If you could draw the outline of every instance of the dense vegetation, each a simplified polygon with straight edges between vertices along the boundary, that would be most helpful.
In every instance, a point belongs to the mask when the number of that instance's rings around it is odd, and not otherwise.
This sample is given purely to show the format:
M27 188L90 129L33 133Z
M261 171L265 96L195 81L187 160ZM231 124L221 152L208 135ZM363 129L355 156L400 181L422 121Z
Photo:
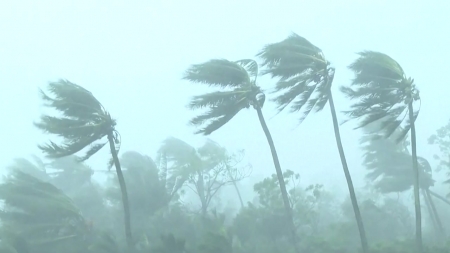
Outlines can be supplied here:
M246 59L236 61L214 59L189 67L183 77L190 82L209 85L217 90L191 98L189 109L201 111L189 122L198 129L197 134L209 135L217 131L242 110L251 108L255 111L273 159L274 175L254 184L253 190L257 198L245 204L238 181L251 176L251 165L242 163L245 151L232 152L210 139L206 139L204 145L195 147L175 137L167 138L153 157L133 151L120 152L121 139L114 118L89 91L66 80L49 83L47 92L41 91L42 100L52 111L42 116L34 126L57 138L39 146L46 158L15 159L0 186L1 211L0 252L10 253L133 252L177 253L186 252L209 253L249 253L306 252L310 253L379 252L450 252L446 231L450 230L449 200L430 189L437 182L427 159L417 154L415 124L420 110L420 94L412 78L406 75L399 63L385 54L365 50L349 67L356 76L347 86L338 87L352 103L350 110L344 112L348 120L358 120L358 128L362 129L361 148L364 152L364 165L370 188L363 192L355 192L339 131L338 110L333 100L332 84L336 70L318 47L299 35L293 34L283 41L267 45L257 55L262 61ZM324 184L303 185L299 173L281 168L275 144L263 114L266 95L256 81L259 75L268 75L276 79L271 99L282 112L286 107L302 121L312 112L321 112L328 103L331 114L330 125L334 130L336 143L350 196L342 202ZM450 122L428 140L439 147L439 169L449 169ZM109 147L111 158L108 164L116 169L105 171L87 166L84 162L105 146ZM224 189L236 199L237 211L224 202L221 193ZM108 182L101 184L92 179L94 173L105 173ZM414 210L402 193L412 191ZM306 146L298 142L299 149ZM243 128L235 131L250 131Z

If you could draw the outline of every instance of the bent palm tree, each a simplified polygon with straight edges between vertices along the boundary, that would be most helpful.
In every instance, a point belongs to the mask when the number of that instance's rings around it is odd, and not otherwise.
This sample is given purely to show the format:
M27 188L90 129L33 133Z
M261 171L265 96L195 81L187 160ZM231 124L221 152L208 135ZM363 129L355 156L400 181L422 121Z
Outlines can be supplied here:
M48 89L55 97L50 97L41 90L42 99L48 103L44 104L62 113L62 116L58 117L46 115L42 115L40 122L35 123L35 126L43 131L63 138L62 144L57 144L51 141L47 144L38 146L48 157L54 159L73 155L88 147L87 153L78 160L83 161L88 159L108 143L109 143L112 158L109 163L110 168L114 163L120 185L125 216L125 230L128 246L132 247L132 238L130 220L129 202L125 183L120 163L118 157L120 142L119 134L115 128L116 122L97 99L87 90L77 85L65 80L49 83ZM105 137L108 139L103 142L99 142Z
M194 97L189 105L190 109L210 108L207 112L193 118L190 122L196 126L207 125L196 133L208 135L222 127L243 109L251 106L255 109L271 150L273 160L279 182L287 218L289 219L291 227L293 244L296 248L296 236L292 213L287 191L275 146L261 110L264 104L265 96L260 87L256 85L258 70L258 65L254 60L248 59L236 61L229 61L225 59L214 59L205 63L191 66L187 71L183 78L192 82L206 84L224 89L223 91L217 91Z
M258 55L263 59L263 65L267 67L263 74L269 74L273 77L279 77L280 79L276 85L274 93L285 91L282 94L277 96L274 100L278 106L279 112L283 111L286 107L290 106L291 112L297 112L304 109L303 115L299 118L300 123L308 116L311 111L318 112L322 110L328 101L329 102L336 141L342 165L346 179L360 235L363 251L368 253L368 245L365 231L354 189L351 177L347 164L341 140L331 89L335 71L330 64L325 58L321 50L304 38L296 34L293 34L283 41L265 46Z
M419 168L416 149L416 142L415 121L420 110L412 105L416 101L420 101L419 92L416 88L413 79L407 77L399 64L389 56L382 53L371 51L359 52L360 57L353 63L349 67L356 75L350 86L345 86L341 87L341 91L349 98L355 101L350 110L345 112L351 119L362 119L357 128L363 127L371 123L378 121L380 125L377 130L382 133L387 137L391 136L400 126L401 130L396 141L401 141L411 130L411 141L412 165L414 176L414 189L416 224L416 240L418 251L423 252L421 224L421 216L419 187Z

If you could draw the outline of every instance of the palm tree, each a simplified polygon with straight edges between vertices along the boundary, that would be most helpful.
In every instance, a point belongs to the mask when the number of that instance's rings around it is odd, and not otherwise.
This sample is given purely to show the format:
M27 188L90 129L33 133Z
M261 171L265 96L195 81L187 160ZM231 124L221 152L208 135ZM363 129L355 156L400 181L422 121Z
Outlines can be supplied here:
M185 79L195 83L201 83L217 87L223 89L214 92L208 93L202 95L194 96L189 105L190 110L209 108L208 111L193 118L190 122L197 127L207 125L195 133L208 135L224 126L229 121L242 110L251 106L256 110L261 126L264 132L271 150L273 160L280 186L286 214L290 222L294 247L297 247L296 242L296 235L292 212L285 183L283 178L282 171L273 139L265 121L262 111L265 99L265 95L260 87L256 84L258 73L258 65L255 60L247 59L235 61L231 61L224 59L214 59L202 64L192 65L186 72L184 78Z
M359 58L348 67L354 72L356 76L350 85L341 87L341 91L349 98L355 101L350 110L345 112L351 119L362 119L357 128L363 127L373 122L380 121L380 125L377 130L387 137L391 136L397 128L402 127L397 139L399 141L403 139L411 131L411 141L412 165L414 176L414 189L415 205L416 227L416 241L419 252L423 252L419 187L419 168L416 149L416 142L415 121L421 108L413 106L416 101L420 102L419 92L416 87L412 78L406 76L400 65L393 59L387 55L379 52L369 51L364 51L359 53Z
M5 182L0 185L0 198L4 203L0 216L2 223L2 228L15 233L29 243L34 252L59 252L64 249L65 252L79 252L87 249L87 239L90 235L86 225L86 221L78 208L68 196L51 184L38 179L17 169L12 169ZM69 244L77 246L67 248Z
M66 80L60 80L57 82L51 82L48 87L49 92L56 97L50 97L41 90L41 94L46 106L54 109L63 114L59 117L46 115L42 115L40 122L35 123L35 126L43 131L63 138L62 144L57 144L51 141L47 144L38 146L48 157L54 159L69 156L77 153L88 147L88 149L84 156L80 157L79 162L84 161L88 159L108 143L109 143L112 158L109 163L109 167L115 166L122 194L122 199L125 217L125 233L128 246L132 247L132 240L129 204L126 187L120 163L118 158L118 154L120 146L120 136L118 132L115 128L116 122L92 93L78 85L72 83ZM105 136L107 141L100 142Z
M366 133L361 139L362 148L364 152L363 165L370 171L365 177L374 185L375 189L382 193L403 192L410 189L414 184L414 178L411 172L412 157L408 149L409 143L405 135L402 140L398 140L398 134L402 133L402 127L397 128L391 136L387 138L383 138L383 136L376 132L380 122L375 122L364 127ZM432 170L430 164L425 158L418 156L420 187L426 204L437 233L438 237L443 237L445 233L430 192L429 188L433 186L435 181L432 177Z
M304 109L303 113L299 120L300 123L309 115L311 111L318 112L324 108L327 102L329 102L336 141L342 165L346 179L359 231L363 252L368 253L368 243L354 188L342 145L336 113L331 90L335 70L326 59L323 53L320 49L304 38L296 34L293 34L286 39L280 42L267 45L257 55L263 59L263 65L267 67L263 74L269 74L273 77L281 78L276 85L274 93L284 92L273 99L278 106L279 112L283 111L286 107L290 107L292 113L300 111Z

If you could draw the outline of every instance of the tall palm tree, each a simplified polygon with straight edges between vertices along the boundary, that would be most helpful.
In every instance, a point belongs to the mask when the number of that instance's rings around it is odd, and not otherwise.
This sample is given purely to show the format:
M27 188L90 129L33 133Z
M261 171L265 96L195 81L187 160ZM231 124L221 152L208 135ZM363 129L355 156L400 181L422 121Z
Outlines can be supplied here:
M43 104L60 112L61 116L42 115L40 121L35 123L35 126L43 131L63 138L62 144L57 144L51 141L47 144L37 146L49 157L53 159L69 156L88 148L86 152L78 161L84 161L88 159L108 143L111 151L112 157L109 163L110 168L114 163L122 194L122 199L124 211L125 229L126 238L128 246L132 248L132 236L131 231L129 203L126 187L118 155L120 147L120 136L118 132L115 128L116 122L92 93L78 85L65 80L60 80L57 82L51 82L48 86L49 91L54 97L49 96L41 90L42 99L47 103ZM100 141L106 136L106 141Z
M206 108L210 108L207 112L195 117L191 121L192 124L199 127L206 124L206 127L200 129L196 133L208 135L224 126L229 121L242 110L251 106L256 110L261 126L264 132L271 150L273 160L280 186L286 214L290 222L294 247L297 247L295 227L288 195L275 145L262 113L262 109L265 99L265 95L260 87L256 84L258 73L258 65L255 60L247 59L235 61L231 61L224 59L214 59L204 63L191 66L185 73L184 79L197 83L201 83L220 88L221 90L193 97L189 105L191 110Z
M328 102L330 107L336 142L349 191L351 200L359 231L363 252L368 253L368 244L364 227L352 181L345 156L342 143L334 104L331 89L333 81L335 70L326 59L321 49L317 47L304 38L296 34L292 34L286 39L280 42L267 45L257 55L263 59L263 64L266 68L263 74L269 74L273 77L280 78L276 85L274 93L283 92L274 99L278 107L279 112L283 111L286 107L290 107L292 113L301 111L303 108L303 113L299 120L301 122L309 115L311 111L318 112L322 110Z
M418 115L420 108L414 106L415 102L420 102L419 92L416 87L412 78L406 76L400 65L393 59L387 55L379 52L369 51L364 51L359 53L359 58L348 67L357 75L350 85L341 87L341 91L349 98L355 101L351 106L351 109L345 112L351 119L361 119L357 128L363 127L373 122L379 121L380 125L377 130L382 133L387 137L391 136L399 127L402 127L400 133L397 137L398 141L402 140L410 131L411 139L412 167L414 175L414 190L416 225L416 241L419 252L423 252L419 187L419 168L416 149L416 142L415 121Z

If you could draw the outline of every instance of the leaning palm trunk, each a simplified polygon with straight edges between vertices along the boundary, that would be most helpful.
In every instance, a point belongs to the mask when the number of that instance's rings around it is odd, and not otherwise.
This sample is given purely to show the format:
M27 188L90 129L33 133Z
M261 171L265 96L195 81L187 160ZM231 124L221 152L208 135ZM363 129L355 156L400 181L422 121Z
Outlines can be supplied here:
M422 234L421 215L420 195L419 190L419 172L417 156L416 143L416 134L415 129L414 114L412 101L408 104L409 118L411 126L411 147L414 177L414 193L415 203L416 237L416 241L419 252L423 252Z
M277 176L279 183L282 196L286 214L287 218L290 225L292 240L294 246L296 251L298 252L297 246L296 229L294 222L292 211L289 200L283 175L275 146L269 130L266 123L260 107L256 107L256 109L260 123L265 134L270 147L273 160L276 171Z
M433 201L431 197L430 190L426 188L425 193L426 195L432 211L435 218L436 223L438 228L439 233L441 238L445 238L445 231L443 227L438 213Z
M124 212L125 234L128 247L131 249L133 248L133 242L132 238L131 227L130 210L127 190L125 181L117 153L116 149L114 145L114 142L112 133L108 135L108 139L110 146L110 148L116 170L116 172L118 179L120 187L122 197L122 201Z
M436 234L436 238L439 238L441 235L439 231L437 221L434 213L431 207L430 200L425 192L426 191L422 189L422 195L430 217L430 219L433 225L434 230Z
M331 111L335 137L340 157L345 176L349 191L350 197L358 228L361 242L364 253L368 253L369 251L368 243L362 219L354 188L351 176L348 167L341 140L339 127L336 114L334 103L331 90L329 92L329 97L330 111Z
M450 205L450 201L449 200L434 192L428 189L429 192L431 196L433 196L447 204Z

